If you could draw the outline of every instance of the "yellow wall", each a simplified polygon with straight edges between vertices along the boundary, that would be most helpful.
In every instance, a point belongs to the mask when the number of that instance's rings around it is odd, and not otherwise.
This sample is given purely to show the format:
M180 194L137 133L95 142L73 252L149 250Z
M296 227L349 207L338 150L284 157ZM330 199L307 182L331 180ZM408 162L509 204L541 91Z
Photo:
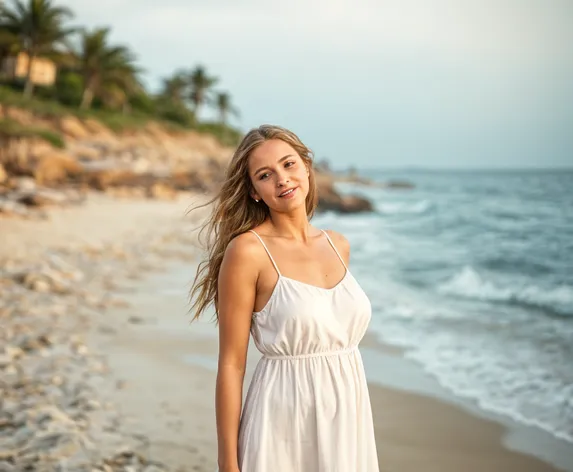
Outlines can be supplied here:
M43 85L48 86L54 84L56 77L56 66L51 60L43 58L36 58L32 61L31 78L33 83L37 85ZM16 56L11 57L4 59L3 68L4 73L13 78L19 78L24 79L27 75L29 59L27 54L23 53L20 53Z

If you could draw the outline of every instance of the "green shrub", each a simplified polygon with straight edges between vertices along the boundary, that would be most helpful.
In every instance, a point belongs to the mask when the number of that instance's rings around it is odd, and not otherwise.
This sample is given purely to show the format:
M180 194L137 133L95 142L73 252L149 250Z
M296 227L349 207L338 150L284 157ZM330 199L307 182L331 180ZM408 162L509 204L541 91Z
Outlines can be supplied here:
M104 109L102 104L94 100L94 109L80 110L78 107L83 89L82 78L75 73L62 71L54 88L45 90L42 94L48 95L52 92L61 101L49 100L44 100L38 97L28 99L23 96L20 90L10 86L0 86L0 104L25 109L40 117L49 118L58 118L70 114L79 118L92 118L101 122L115 132L141 128L151 121L155 121L172 130L194 129L200 132L214 135L218 141L227 146L236 146L243 135L239 130L216 122L209 122L197 123L193 112L184 106L172 103L162 98L154 99L144 94L133 98L131 104L132 110L129 114ZM32 134L46 140L59 147L63 147L63 141L60 135L44 129L32 128ZM27 132L20 126L19 133Z
M170 101L160 97L155 100L157 116L161 119L171 122L183 127L192 127L196 121L193 113L189 109L182 105Z
M60 71L58 74L55 86L55 97L58 101L67 106L78 107L81 102L84 85L84 81L80 74L70 71Z
M36 98L26 98L20 93L8 87L0 87L0 103L5 105L14 106L20 108L26 109L39 116L46 117L58 117L66 114L70 114L70 110L57 102L49 100L43 100Z
M62 136L58 133L47 129L38 127L24 126L14 120L8 119L0 119L0 135L11 137L37 137L46 141L58 148L65 148L65 143Z
M129 102L133 110L137 112L149 115L154 115L156 112L156 104L153 98L144 92L140 92L130 97Z
M236 146L239 142L242 137L242 133L238 130L227 125L222 124L217 122L204 122L199 124L195 127L198 131L211 134L215 136L223 145L230 146Z

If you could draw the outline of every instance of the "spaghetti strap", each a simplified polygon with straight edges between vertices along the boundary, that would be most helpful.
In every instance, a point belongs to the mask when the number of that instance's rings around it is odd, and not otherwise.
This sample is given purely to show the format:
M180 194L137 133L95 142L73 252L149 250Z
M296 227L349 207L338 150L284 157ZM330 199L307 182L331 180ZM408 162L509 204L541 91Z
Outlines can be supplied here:
M343 265L346 270L348 271L348 268L345 263L342 257L338 251L336 247L331 239L327 233L323 230L321 230L325 235L327 239L339 258Z
M279 277L282 276L280 271L276 263L267 247L261 237L253 230L248 230L251 232L258 238L268 255L273 265L279 276Z

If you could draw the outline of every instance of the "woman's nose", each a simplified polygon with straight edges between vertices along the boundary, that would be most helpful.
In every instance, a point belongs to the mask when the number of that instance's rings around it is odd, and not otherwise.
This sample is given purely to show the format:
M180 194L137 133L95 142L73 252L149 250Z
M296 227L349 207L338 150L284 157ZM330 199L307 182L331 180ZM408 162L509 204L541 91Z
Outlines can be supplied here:
M289 181L288 174L285 172L278 171L276 175L277 177L276 182L278 187L285 186Z

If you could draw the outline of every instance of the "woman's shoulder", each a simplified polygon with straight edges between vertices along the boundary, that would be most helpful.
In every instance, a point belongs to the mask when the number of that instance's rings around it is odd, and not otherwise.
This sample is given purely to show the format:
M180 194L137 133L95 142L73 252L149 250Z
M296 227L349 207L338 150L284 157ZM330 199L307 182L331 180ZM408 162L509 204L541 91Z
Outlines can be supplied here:
M347 238L343 234L333 230L329 229L324 230L328 235L333 243L339 251L339 252L343 253L347 255L350 253L350 244Z
M248 256L252 256L258 254L261 247L261 243L259 241L257 237L252 231L247 231L234 237L229 243L225 252L243 257Z
M249 279L256 276L262 264L264 253L263 249L255 234L251 232L247 232L235 236L228 244L224 253L221 269L224 272L231 271L235 274L240 273L242 277Z
M350 260L350 246L349 242L345 236L338 232L333 230L324 230L329 237L338 252L344 261L345 264L348 265Z

